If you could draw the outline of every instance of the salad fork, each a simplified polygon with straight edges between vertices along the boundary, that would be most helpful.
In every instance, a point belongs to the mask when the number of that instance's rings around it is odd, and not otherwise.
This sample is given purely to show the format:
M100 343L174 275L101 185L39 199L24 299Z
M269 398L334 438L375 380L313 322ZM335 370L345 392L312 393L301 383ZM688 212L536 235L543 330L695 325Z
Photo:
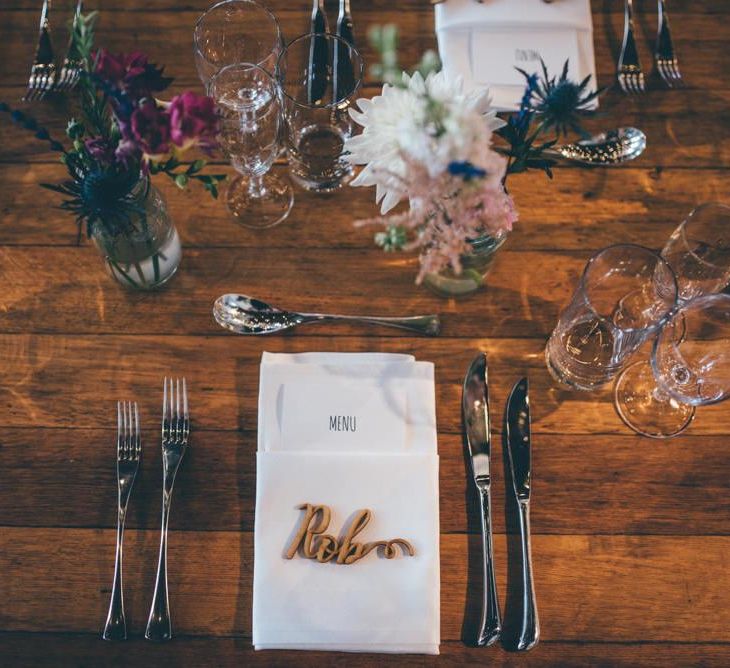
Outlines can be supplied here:
M30 101L44 98L47 93L54 87L56 66L50 37L50 30L49 15L51 7L51 0L44 0L41 13L38 43L34 60L28 82L27 90L23 100Z
M624 38L618 64L617 79L622 90L626 93L643 93L645 89L644 78L640 63L634 35L633 0L625 0L625 17Z
M189 419L188 402L185 378L176 380L165 378L163 395L162 442L163 476L163 493L160 548L155 589L146 629L145 636L148 640L163 641L170 640L172 636L167 579L167 544L168 524L172 491L177 472L188 445L189 427Z
M683 84L683 80L679 67L672 40L667 12L664 0L658 0L658 27L657 38L654 56L656 69L665 83L669 88L678 87Z
M102 637L106 640L125 640L127 636L123 597L122 574L123 546L123 536L128 502L141 459L141 443L138 408L137 403L117 402L118 425L117 446L117 472L118 490L116 552L114 579L109 610Z
M61 71L56 83L55 90L61 92L70 90L74 88L80 78L82 66L81 58L75 46L74 35L83 6L83 0L77 0L77 2L71 28L71 35L67 49L67 54L62 65Z

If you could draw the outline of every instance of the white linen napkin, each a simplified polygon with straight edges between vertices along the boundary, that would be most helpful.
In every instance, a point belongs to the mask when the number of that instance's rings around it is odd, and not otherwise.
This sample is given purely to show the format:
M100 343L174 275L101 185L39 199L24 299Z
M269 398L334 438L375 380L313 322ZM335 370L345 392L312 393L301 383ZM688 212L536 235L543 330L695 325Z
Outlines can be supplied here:
M539 58L543 58L551 74L560 74L566 59L570 61L569 75L578 82L590 74L596 86L596 73L590 0L558 0L548 4L540 0L487 0L481 3L474 0L447 0L435 6L435 25L440 55L445 71L462 76L467 90L482 87L490 88L493 106L502 111L517 111L524 89L524 77L515 70L515 65L530 73L541 69Z
M438 476L433 365L406 355L366 354L327 354L281 355L264 353L261 364L257 466L257 490L254 548L253 641L256 649L297 649L438 654L440 619ZM289 560L283 556L304 513L297 508L304 503L327 505L333 511L327 532L341 537L355 511L370 509L371 521L355 539L360 542L403 538L412 544L416 555L386 559L373 552L350 566L319 562L298 555ZM337 422L337 415L353 418Z

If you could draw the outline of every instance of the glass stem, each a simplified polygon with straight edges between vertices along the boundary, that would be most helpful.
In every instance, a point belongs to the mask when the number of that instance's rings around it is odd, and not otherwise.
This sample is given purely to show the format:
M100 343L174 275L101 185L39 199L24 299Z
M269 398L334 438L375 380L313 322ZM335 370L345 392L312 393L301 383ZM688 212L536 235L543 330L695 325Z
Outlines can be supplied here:
M249 176L248 187L248 192L251 197L256 198L260 198L264 197L266 193L266 189L263 182L263 174L252 174Z

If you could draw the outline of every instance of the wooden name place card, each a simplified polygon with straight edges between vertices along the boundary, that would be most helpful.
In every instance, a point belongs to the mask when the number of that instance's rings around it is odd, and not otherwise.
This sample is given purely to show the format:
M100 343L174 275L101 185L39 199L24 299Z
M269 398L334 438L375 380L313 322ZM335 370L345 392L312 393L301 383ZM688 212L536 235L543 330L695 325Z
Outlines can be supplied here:
M305 513L294 537L285 554L286 559L292 559L299 551L303 557L316 560L321 563L333 561L338 564L348 565L356 562L374 550L378 550L387 560L396 557L398 545L404 555L415 556L415 550L409 542L400 538L363 543L354 541L358 534L362 532L372 517L371 511L366 509L358 511L341 539L325 533L332 517L329 506L307 504L299 506Z

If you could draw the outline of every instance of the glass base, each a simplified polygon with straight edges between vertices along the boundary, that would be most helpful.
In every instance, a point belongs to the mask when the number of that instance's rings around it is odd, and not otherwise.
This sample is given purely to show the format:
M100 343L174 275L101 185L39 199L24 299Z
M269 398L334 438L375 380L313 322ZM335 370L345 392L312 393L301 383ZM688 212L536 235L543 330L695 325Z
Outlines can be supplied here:
M648 437L660 439L673 437L683 432L693 420L695 413L695 407L678 401L659 389L650 363L643 361L632 364L626 368L617 379L614 390L614 405L623 422L637 433Z
M230 182L227 194L227 207L235 220L245 227L253 229L264 229L272 227L284 221L288 216L292 208L294 199L293 189L288 182L271 173L267 173L261 179L262 188L260 194L254 194L249 187L249 179L239 175Z

